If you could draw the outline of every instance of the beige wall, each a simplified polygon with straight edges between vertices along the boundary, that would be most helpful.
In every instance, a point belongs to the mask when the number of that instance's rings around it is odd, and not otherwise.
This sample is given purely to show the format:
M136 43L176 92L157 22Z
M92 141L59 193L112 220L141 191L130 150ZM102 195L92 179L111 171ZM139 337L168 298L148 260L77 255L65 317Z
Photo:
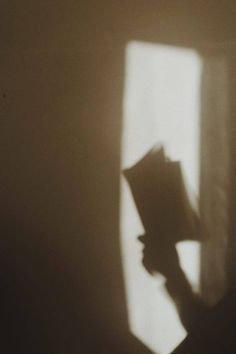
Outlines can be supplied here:
M80 2L72 1L42 1L4 1L1 5L1 41L0 72L1 90L0 94L1 188L1 235L3 267L1 272L14 283L17 279L17 290L22 296L20 301L35 330L33 334L42 347L42 352L69 353L79 352L79 337L83 337L87 347L95 345L103 353L116 342L121 342L128 332L119 245L119 177L122 94L124 73L123 60L123 45L130 39L141 39L194 44L200 42L231 38L233 21L224 26L225 7L222 12L213 1L195 8L187 2L182 2L183 7L166 1L130 2L126 7L117 2ZM229 11L230 20L233 14Z

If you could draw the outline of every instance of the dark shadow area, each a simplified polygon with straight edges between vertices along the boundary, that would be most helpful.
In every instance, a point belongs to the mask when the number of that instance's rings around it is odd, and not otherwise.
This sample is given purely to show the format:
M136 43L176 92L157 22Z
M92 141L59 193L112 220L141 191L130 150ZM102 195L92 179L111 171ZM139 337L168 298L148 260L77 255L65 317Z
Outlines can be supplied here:
M25 224L16 217L13 221L13 214L11 219L1 220L0 261L0 326L1 350L5 353L13 354L34 353L70 353L75 352L71 345L76 346L81 353L90 353L86 335L92 335L92 327L85 333L82 324L84 317L83 311L79 310L80 315L76 314L73 309L75 305L71 296L72 289L68 277L57 261L57 257L51 249L46 250L40 237L43 231L38 226L38 230ZM34 249L30 238L34 238ZM81 294L77 290L77 297L81 296ZM76 329L73 333L72 328L76 325ZM66 307L68 312L62 311Z
M236 345L235 334L236 309L235 302L236 290L232 288L223 298L218 304L209 309L197 324L194 329L189 333L187 337L176 350L173 351L173 354L185 354L190 353L195 354L199 353L210 354L225 354L234 353Z

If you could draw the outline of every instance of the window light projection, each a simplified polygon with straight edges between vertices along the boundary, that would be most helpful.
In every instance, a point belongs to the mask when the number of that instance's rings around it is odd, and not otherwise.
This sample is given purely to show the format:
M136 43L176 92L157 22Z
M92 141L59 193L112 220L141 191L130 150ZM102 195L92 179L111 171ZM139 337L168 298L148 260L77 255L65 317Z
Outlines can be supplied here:
M122 170L132 167L136 163L157 143L164 147L166 155L171 161L179 161L182 169L183 177L187 190L188 197L194 210L198 211L199 181L199 127L201 60L197 53L192 50L160 45L156 45L139 42L130 42L127 47L126 54L126 71L124 97L124 110L122 148ZM129 186L122 174L121 181L121 241L123 265L125 280L129 320L131 332L156 353L161 354L169 353L179 344L186 334L173 301L164 286L165 277L158 273L155 277L148 274L142 264L142 245L136 238L145 232ZM200 247L198 242L192 241L177 243L177 249L181 265L194 291L199 291L199 269Z

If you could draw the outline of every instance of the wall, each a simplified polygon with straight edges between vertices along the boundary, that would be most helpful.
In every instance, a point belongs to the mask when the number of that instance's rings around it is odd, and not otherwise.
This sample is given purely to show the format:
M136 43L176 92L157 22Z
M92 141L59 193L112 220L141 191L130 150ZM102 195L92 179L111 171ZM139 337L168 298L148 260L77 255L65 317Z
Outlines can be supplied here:
M120 260L119 237L119 172L123 77L123 51L125 43L130 39L142 39L164 42L195 44L199 42L230 39L235 25L230 20L225 27L222 22L227 14L213 2L193 6L184 0L181 6L165 1L137 2L122 6L115 2L79 2L71 0L44 3L36 1L3 1L1 5L1 43L0 72L1 84L0 107L1 127L0 131L1 147L1 276L5 283L6 318L12 313L13 318L17 317L20 325L12 333L20 332L18 338L21 342L17 350L48 353L74 353L82 349L91 353L92 348L104 354L111 347L119 348L126 339L128 330ZM229 10L230 19L233 19L233 1ZM130 338L130 348L136 347L135 341ZM209 9L213 11L209 17Z
M44 50L34 45L30 48L18 47L18 43L1 53L1 202L1 233L3 277L11 282L10 294L17 292L16 307L23 306L22 317L33 326L33 339L40 352L71 353L78 352L83 340L86 349L90 352L89 346L95 347L103 353L105 349L98 346L109 346L109 343L96 343L105 333L109 342L126 328L126 317L120 261L118 216L119 204L119 145L123 67L123 52L115 49L81 51L54 47L52 41Z

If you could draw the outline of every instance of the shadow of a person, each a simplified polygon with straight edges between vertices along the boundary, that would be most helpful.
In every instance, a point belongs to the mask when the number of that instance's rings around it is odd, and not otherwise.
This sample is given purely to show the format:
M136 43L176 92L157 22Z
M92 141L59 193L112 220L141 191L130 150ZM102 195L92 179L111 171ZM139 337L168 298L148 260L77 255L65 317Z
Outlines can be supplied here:
M180 265L178 254L176 248L176 243L185 240L199 240L199 221L197 215L191 206L189 201L183 180L181 169L180 162L170 161L166 156L163 147L153 147L143 158L130 168L125 170L124 174L130 186L135 202L136 206L146 232L145 235L138 237L143 245L143 265L150 274L157 272L162 274L166 279L165 285L168 292L175 304L179 314L180 320L188 332L193 328L207 310L207 307L193 291Z

